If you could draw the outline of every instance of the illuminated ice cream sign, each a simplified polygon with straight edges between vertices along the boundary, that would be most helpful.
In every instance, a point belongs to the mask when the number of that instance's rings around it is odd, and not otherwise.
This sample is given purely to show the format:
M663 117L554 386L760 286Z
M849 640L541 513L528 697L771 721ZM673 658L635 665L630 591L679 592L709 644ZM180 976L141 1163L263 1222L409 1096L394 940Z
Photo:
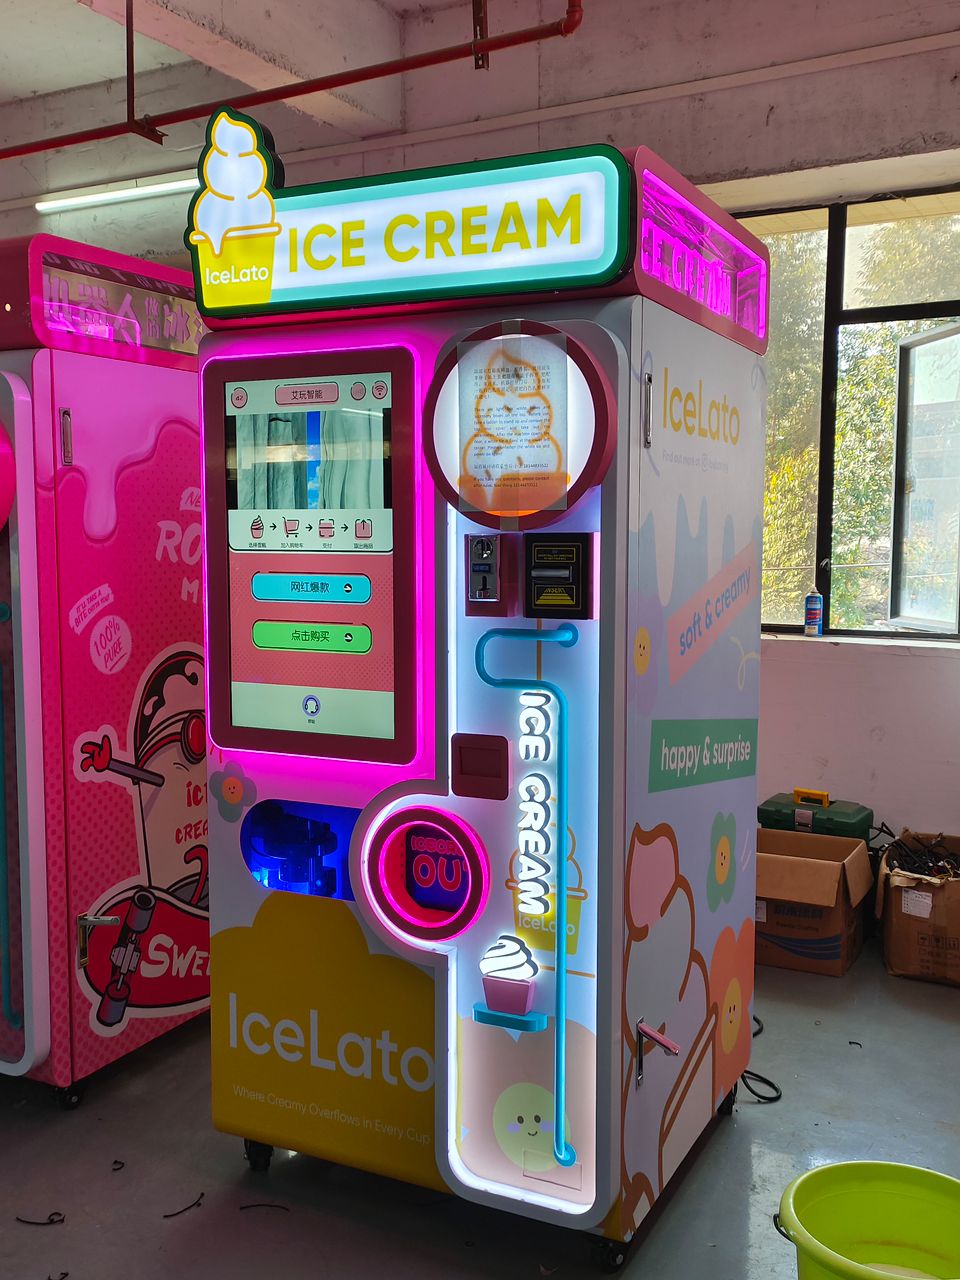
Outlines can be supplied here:
M187 243L192 252L198 292L205 312L222 314L319 309L401 300L604 285L621 276L628 266L630 176L625 159L613 148L600 146L284 190L273 182L274 160L260 128L253 121L224 108L211 120L200 164L201 189L191 206Z
M641 179L640 271L646 279L641 286L642 291L676 309L690 312L692 318L699 318L692 309L701 308L729 324L732 335L742 340L749 334L755 349L765 349L767 320L766 309L768 265L765 257L751 246L752 236L734 234L735 223L728 219L729 227L707 212L645 167ZM677 306L678 299L687 305Z
M523 913L529 916L544 916L551 910L548 898L552 888L553 868L550 803L552 792L551 782L543 770L535 767L519 782L518 849L516 869L518 903ZM532 765L546 764L553 755L550 736L549 695L539 691L520 693L519 736L519 749L521 760Z

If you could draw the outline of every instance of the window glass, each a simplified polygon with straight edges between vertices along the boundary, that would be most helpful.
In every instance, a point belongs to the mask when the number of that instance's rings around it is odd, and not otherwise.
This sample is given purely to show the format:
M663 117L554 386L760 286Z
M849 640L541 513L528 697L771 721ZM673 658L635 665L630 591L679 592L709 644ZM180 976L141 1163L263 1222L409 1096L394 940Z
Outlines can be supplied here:
M764 240L771 255L770 341L767 358L768 393L762 588L762 617L765 624L803 624L804 597L814 586L826 252L826 210L742 220L748 228Z
M890 622L894 456L897 409L897 380L901 340L944 326L941 320L842 326L839 333L830 628L897 630L903 627Z
M960 193L950 193L848 206L843 298L845 308L902 305L960 298Z
M894 567L891 612L899 625L945 632L958 630L958 551L960 547L960 329L950 327L901 345L897 432L897 469L894 530Z

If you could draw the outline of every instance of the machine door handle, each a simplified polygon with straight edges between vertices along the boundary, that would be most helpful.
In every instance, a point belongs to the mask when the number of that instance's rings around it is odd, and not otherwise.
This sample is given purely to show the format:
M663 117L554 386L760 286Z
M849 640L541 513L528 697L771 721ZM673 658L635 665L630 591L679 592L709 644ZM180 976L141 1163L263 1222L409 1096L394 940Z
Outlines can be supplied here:
M100 925L120 925L120 917L115 915L101 916L86 914L80 914L77 918L79 965L82 969L87 966L89 958L89 938L94 928Z
M662 1048L665 1053L671 1056L678 1056L680 1052L680 1046L642 1020L638 1020L636 1025L637 1039L637 1065L636 1084L638 1088L643 1081L643 1040L647 1039Z

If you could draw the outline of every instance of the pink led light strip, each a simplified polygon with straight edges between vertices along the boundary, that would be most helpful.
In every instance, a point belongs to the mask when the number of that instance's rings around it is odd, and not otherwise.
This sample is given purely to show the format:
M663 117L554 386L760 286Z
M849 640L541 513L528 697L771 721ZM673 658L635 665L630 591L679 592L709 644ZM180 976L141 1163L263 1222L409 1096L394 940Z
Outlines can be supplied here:
M764 344L766 338L768 265L765 258L694 203L646 167L642 170L641 193L640 267L644 274L672 293L681 295L691 307L704 309Z

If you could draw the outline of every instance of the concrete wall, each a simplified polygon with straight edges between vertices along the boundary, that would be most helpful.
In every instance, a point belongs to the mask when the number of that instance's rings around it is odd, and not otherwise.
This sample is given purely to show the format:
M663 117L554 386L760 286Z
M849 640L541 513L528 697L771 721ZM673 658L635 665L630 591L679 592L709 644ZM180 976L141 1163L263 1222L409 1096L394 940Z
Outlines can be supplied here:
M577 35L494 55L490 71L475 71L469 61L405 76L400 128L348 139L283 106L266 113L295 182L320 181L347 167L366 173L602 140L626 146L646 143L701 184L960 147L958 0L917 0L907 5L878 0L811 1L775 0L585 0L586 20ZM75 186L194 165L201 127L181 126L162 149L132 140L0 165L0 236L26 233L41 224L32 207L4 210L11 200ZM186 200L175 197L41 222L64 234L164 257L177 254ZM11 141L122 115L122 85L105 86L0 106L0 133ZM223 63L215 74L190 63L143 77L140 109L231 94ZM408 54L461 42L470 35L470 7L412 10L402 25L402 46ZM520 28L561 16L564 0L491 0L491 30Z
M880 0L818 0L800 5L791 0L642 0L585 0L585 24L573 38L497 55L489 73L456 72L449 68L419 72L408 78L405 123L409 133L455 121L539 111L550 116L530 123L542 148L606 140L619 145L650 145L694 181L702 182L960 146L960 118L956 111L960 50L952 33L952 47L866 62L864 50L951 32L959 25L956 0L918 0L907 6ZM460 6L410 20L404 38L408 53L461 39L467 10ZM562 0L497 0L489 6L497 27L525 26L562 12ZM480 146L489 154L530 144L530 136L509 129L497 140L487 132L481 145L463 136L447 139L441 158ZM648 95L640 102L596 100L638 91ZM837 63L831 70L802 64L832 55ZM586 102L597 102L598 110L583 111Z
M960 834L960 646L765 636L762 645L758 788L760 798L801 785L829 790L833 798L857 801L874 808L877 821L883 820L898 833L902 826Z

